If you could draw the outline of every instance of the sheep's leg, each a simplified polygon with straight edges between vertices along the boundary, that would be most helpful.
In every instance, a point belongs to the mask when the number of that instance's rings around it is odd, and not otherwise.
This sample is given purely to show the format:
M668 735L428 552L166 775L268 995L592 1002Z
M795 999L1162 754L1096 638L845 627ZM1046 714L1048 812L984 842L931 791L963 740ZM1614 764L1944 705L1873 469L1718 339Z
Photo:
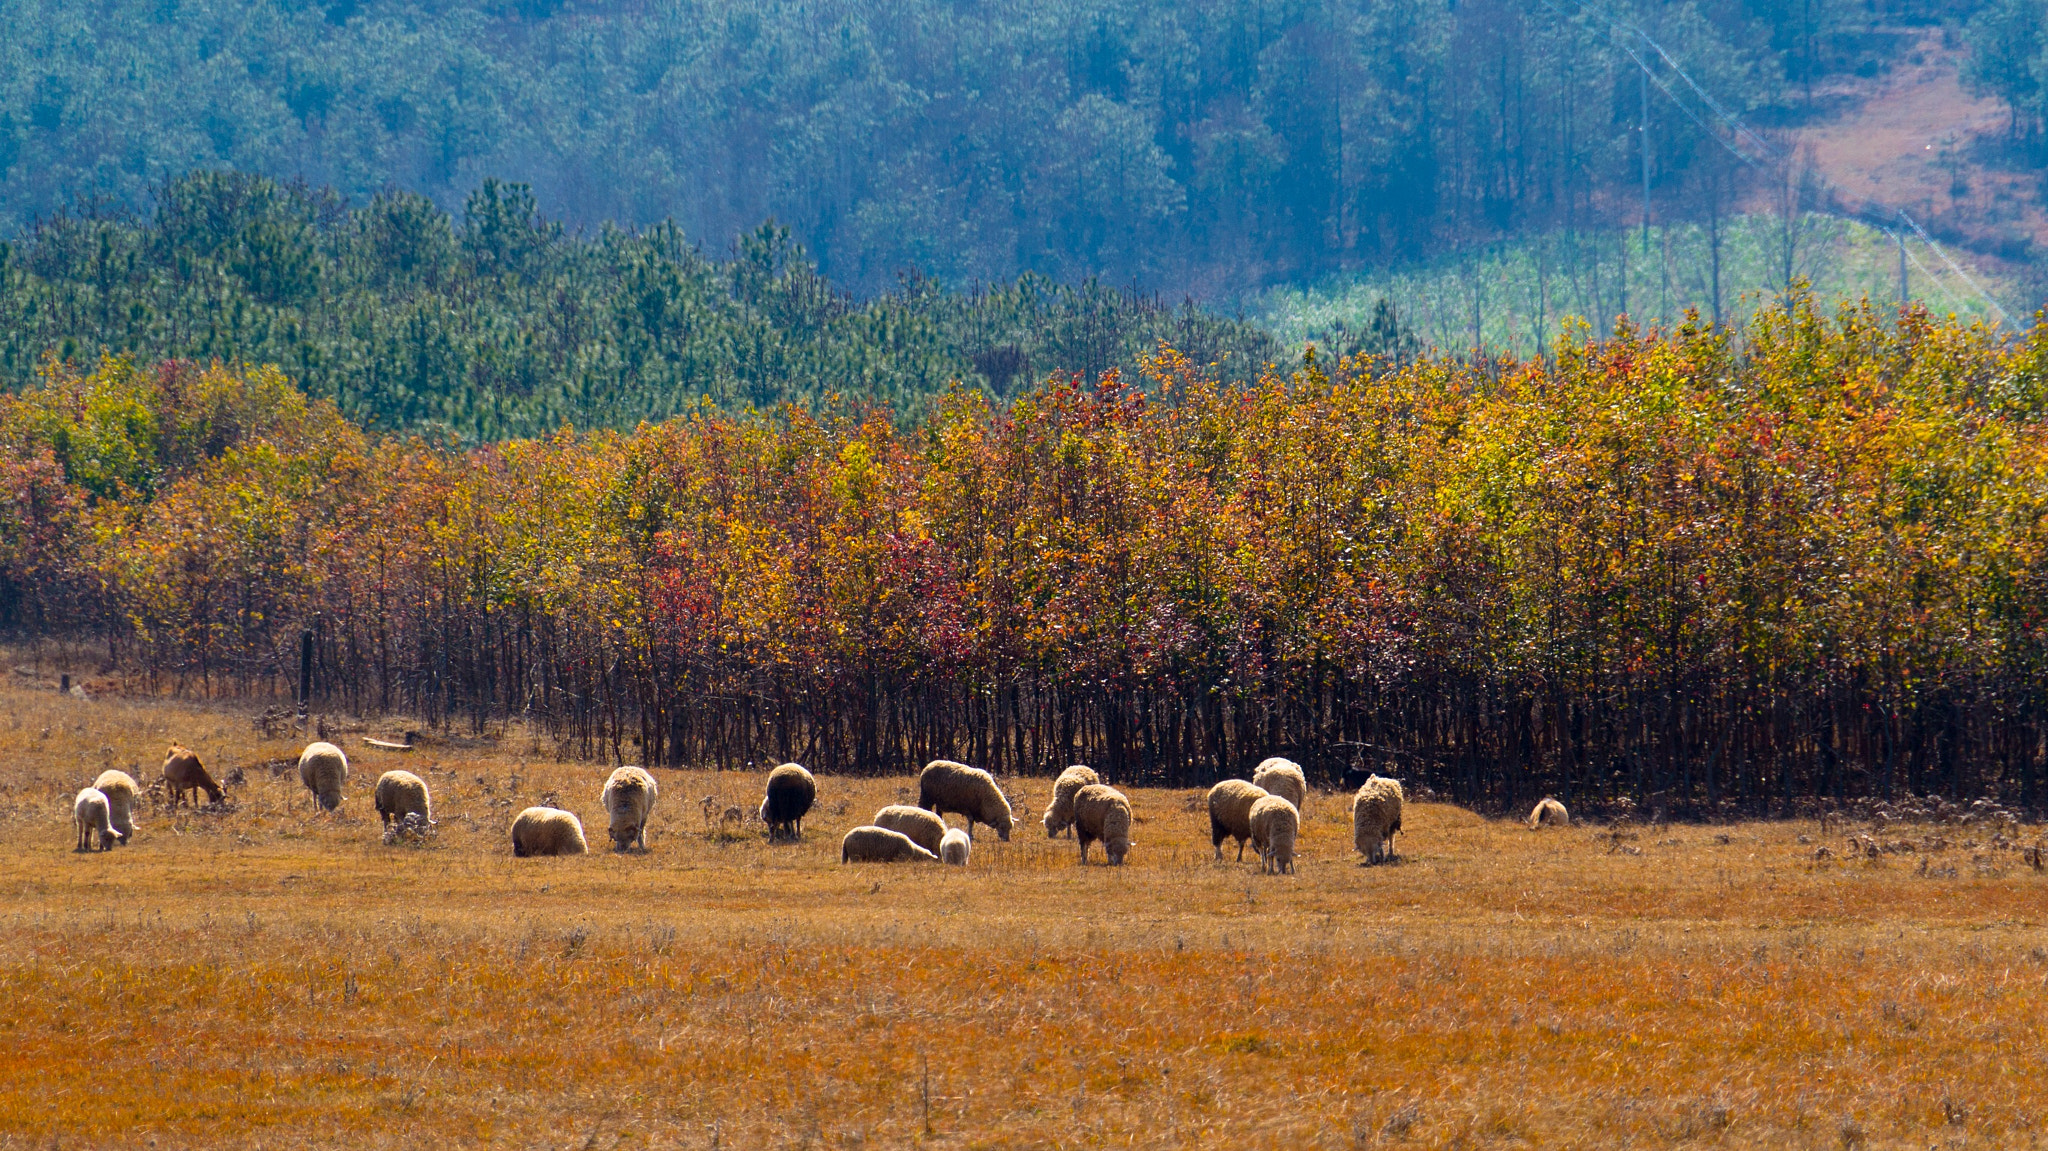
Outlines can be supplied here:
M1240 864L1243 860L1243 855L1247 840L1243 838L1239 838L1237 842L1237 860Z

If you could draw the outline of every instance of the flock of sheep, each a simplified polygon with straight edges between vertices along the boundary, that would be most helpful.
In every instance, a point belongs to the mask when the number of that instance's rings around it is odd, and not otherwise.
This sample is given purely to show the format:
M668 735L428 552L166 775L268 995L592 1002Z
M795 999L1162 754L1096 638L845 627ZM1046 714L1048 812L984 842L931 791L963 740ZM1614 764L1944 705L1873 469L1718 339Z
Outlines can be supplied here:
M931 861L963 866L969 862L974 824L987 824L1006 842L1015 824L1011 804L990 772L952 761L935 759L920 774L918 804L885 806L868 825L853 828L841 840L841 863ZM1227 779L1211 788L1206 798L1215 858L1221 860L1224 839L1235 839L1240 862L1248 842L1259 856L1261 873L1291 874L1308 784L1299 765L1277 756L1259 764L1250 781ZM1109 864L1121 865L1133 845L1131 801L1084 765L1062 771L1042 823L1049 837L1072 830L1084 865L1098 841ZM131 775L108 769L74 798L78 851L107 850L132 835L139 788ZM636 765L614 769L599 795L615 850L646 849L645 829L659 792L654 776ZM1373 774L1361 786L1352 800L1354 846L1372 864L1393 858L1393 838L1401 829L1404 796L1400 782ZM519 812L509 831L514 856L582 855L588 848L581 821L572 811L538 805ZM770 772L759 814L772 840L801 838L802 821L816 801L816 781L808 770L791 762ZM374 804L386 826L433 826L430 792L424 780L407 770L383 772L374 788ZM307 745L298 762L300 780L325 811L338 808L350 769L343 749L324 741ZM174 808L193 791L204 791L212 803L222 799L222 789L192 751L173 745L161 771ZM1563 805L1546 797L1528 817L1531 828L1570 822ZM947 826L947 814L965 817L966 830Z

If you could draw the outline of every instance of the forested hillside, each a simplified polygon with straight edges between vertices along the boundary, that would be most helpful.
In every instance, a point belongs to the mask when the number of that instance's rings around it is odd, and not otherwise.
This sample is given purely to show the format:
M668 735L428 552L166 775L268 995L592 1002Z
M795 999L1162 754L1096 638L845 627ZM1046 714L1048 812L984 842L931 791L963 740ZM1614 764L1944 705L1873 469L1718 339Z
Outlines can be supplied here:
M707 256L673 226L571 233L540 215L527 188L486 181L454 219L421 196L387 192L351 209L333 194L234 173L200 173L161 185L149 216L58 214L0 253L0 383L15 390L32 382L47 356L93 361L103 352L281 366L300 387L374 429L441 429L469 442L549 433L561 425L627 427L711 404L728 412L792 401L825 409L835 394L857 403L883 403L911 420L956 382L1001 398L1054 372L1135 371L1166 342L1233 379L1250 380L1282 351L1261 328L1092 283L1060 287L1035 276L962 293L916 278L859 301L829 285L780 227L745 232L729 255Z
M1640 194L1643 112L1651 117L1650 182L1661 215L1717 212L1736 191L1738 161L1702 133L1715 116L1633 29L1651 35L1721 107L1765 125L1799 115L1828 74L1881 67L1899 25L1968 17L1976 0L1937 6L1925 0L1718 0L1612 6L1587 0L1063 0L961 4L950 0L580 0L331 0L321 5L252 0L0 0L0 232L95 198L141 210L165 176L222 166L333 187L358 206L391 187L420 193L455 211L486 176L529 183L544 208L575 226L676 224L687 240L716 247L772 217L785 223L832 280L862 294L890 288L906 267L958 286L1034 272L1203 295L1414 258L1532 226L1572 227L1632 214ZM2027 104L2039 37L2024 27L2031 0L2001 0L1979 29L2005 51L1983 82Z

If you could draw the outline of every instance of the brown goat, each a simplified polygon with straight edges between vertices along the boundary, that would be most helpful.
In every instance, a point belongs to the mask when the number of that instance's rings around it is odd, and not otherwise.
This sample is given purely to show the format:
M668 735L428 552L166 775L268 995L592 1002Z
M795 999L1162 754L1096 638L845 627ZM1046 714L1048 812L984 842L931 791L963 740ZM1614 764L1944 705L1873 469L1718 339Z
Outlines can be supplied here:
M172 745L162 769L162 778L171 791L171 805L174 809L189 791L204 790L210 802L219 802L223 796L222 789L209 774L195 753L181 746Z

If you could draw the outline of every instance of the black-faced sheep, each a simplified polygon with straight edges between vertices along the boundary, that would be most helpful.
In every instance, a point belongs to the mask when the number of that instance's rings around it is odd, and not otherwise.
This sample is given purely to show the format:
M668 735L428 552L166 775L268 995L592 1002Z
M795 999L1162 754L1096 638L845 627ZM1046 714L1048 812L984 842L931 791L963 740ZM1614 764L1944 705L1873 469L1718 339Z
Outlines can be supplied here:
M134 833L134 813L140 792L136 781L125 772L111 769L101 773L91 786L108 797L110 812L110 825L120 838L116 842L125 843Z
M957 828L948 828L941 841L939 856L945 864L964 867L969 863L971 852L971 839L967 832Z
M1073 825L1072 805L1074 796L1082 787L1101 783L1098 773L1086 765L1073 765L1064 770L1055 781L1053 798L1043 817L1043 823L1049 837L1056 837Z
M904 805L888 805L877 812L871 825L903 834L930 853L938 854L948 829L941 817L921 808Z
M608 815L609 833L617 851L623 852L635 844L646 850L645 829L658 795L658 786L649 772L637 766L622 766L612 772L601 792L600 801Z
M766 794L759 812L761 820L767 825L771 843L778 838L800 840L802 820L815 803L816 783L812 774L798 763L787 763L774 768L766 780Z
M1134 842L1131 838L1132 814L1128 799L1119 790L1100 784L1092 784L1079 789L1074 798L1074 825L1080 848L1080 862L1086 865L1090 843L1098 841L1102 843L1107 863L1121 866Z
M1014 823L1012 810L1000 787L988 772L952 761L936 760L926 766L920 777L918 806L928 809L941 816L954 812L967 818L970 835L976 821L993 827L1001 840L1008 841Z
M1252 834L1249 819L1251 808L1256 801L1268 794L1262 789L1244 780L1228 779L1220 782L1210 789L1207 799L1216 861L1221 861L1221 844L1226 837L1234 837L1238 842L1238 860L1242 861L1244 846Z
M1353 803L1354 841L1356 849L1365 855L1367 863L1379 863L1393 858L1392 839L1401 827L1404 799L1401 785L1394 779L1373 775L1359 788Z
M573 813L556 808L535 806L525 809L516 817L511 829L513 854L518 857L573 855L587 853L587 845L580 819Z
M1297 763L1281 757L1272 757L1263 761L1255 768L1251 782L1268 793L1286 799L1295 806L1297 813L1305 812L1308 789L1304 773Z
M851 830L842 838L842 864L937 861L937 857L901 833L876 826L861 826Z
M384 825L389 826L394 819L401 820L408 814L418 814L429 826L433 826L429 788L424 780L409 771L393 770L382 773L374 789L374 803Z
M1252 841L1260 856L1262 873L1274 874L1292 873L1296 841L1299 830L1299 813L1292 803L1281 795L1267 795L1257 800L1252 806L1249 819L1252 830Z
M189 791L204 790L210 802L218 803L223 797L223 791L207 771L196 754L183 746L171 745L162 769L162 778L171 794L173 809L183 800Z
M1570 821L1567 810L1562 803L1551 797L1545 797L1534 806L1528 819L1528 827L1533 830L1546 826L1568 826Z
M77 828L77 852L89 852L96 836L99 851L108 851L122 835L111 826L109 801L104 793L95 788L86 788L78 792L74 802L74 815Z
M342 789L348 775L348 761L342 749L331 743L322 741L310 744L303 750L299 762L299 772L302 785L315 796L322 810L334 811L342 801Z

